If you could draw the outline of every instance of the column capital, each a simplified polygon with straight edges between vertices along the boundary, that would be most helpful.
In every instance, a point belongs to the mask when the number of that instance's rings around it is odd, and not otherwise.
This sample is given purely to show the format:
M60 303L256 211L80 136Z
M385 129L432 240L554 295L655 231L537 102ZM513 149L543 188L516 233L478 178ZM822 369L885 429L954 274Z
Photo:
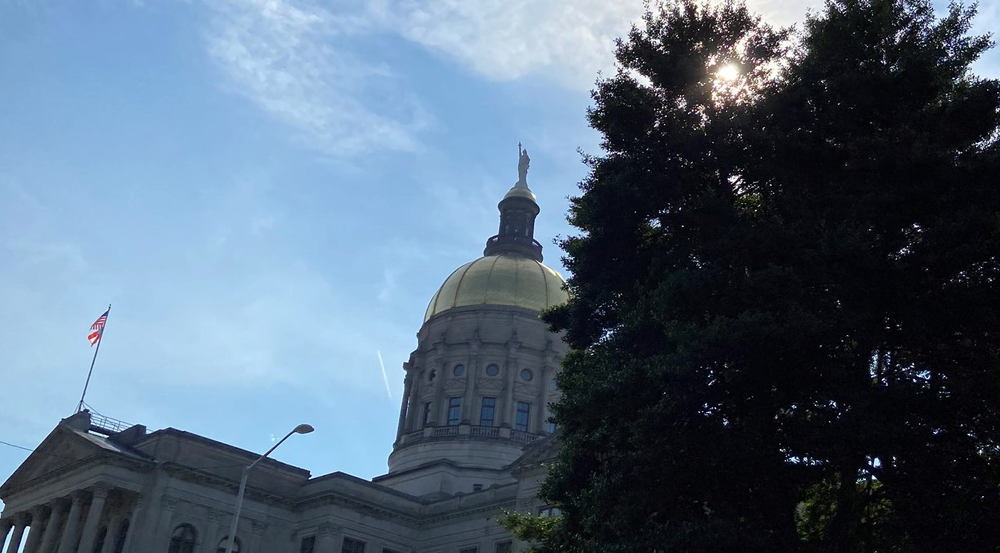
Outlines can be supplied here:
M222 519L226 514L226 512L222 510L214 508L209 508L207 515L207 521L211 524L219 524L222 520Z
M4 534L9 531L14 525L13 516L8 516L0 519L0 534L6 535Z
M332 537L336 535L340 528L330 523L323 523L318 526L317 533L318 536L328 536Z
M90 488L90 490L94 499L107 499L108 496L112 488L108 485L103 483L97 483Z
M25 526L29 524L30 520L30 511L22 511L14 514L11 518L15 526Z
M74 505L82 505L85 501L89 499L90 495L84 490L76 490L70 494L71 500Z
M255 519L251 519L251 530L252 534L257 535L262 535L265 531L267 527L267 523L264 521L260 521Z
M173 511L179 501L180 500L176 497L166 495L161 498L161 509Z
M29 511L31 516L31 524L36 525L40 524L42 518L44 518L47 507L43 504L33 506Z

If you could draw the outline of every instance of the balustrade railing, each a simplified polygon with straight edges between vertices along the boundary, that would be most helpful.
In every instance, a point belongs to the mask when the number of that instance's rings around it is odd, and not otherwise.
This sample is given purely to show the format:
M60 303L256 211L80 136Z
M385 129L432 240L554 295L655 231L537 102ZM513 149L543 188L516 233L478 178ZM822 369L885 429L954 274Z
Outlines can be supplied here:
M481 426L471 426L470 436L474 437L495 438L499 438L499 428L495 427Z

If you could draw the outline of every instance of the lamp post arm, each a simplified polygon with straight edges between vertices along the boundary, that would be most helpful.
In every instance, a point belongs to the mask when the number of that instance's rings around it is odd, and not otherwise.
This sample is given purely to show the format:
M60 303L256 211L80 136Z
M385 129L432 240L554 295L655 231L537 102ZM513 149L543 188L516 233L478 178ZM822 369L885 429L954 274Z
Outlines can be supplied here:
M268 450L250 465L247 468L247 470L252 469L256 465L262 460L267 457L279 446L291 436L295 431L294 429L286 434L283 438L276 443Z
M253 464L243 469L234 515L232 519L229 533L227 539L226 553L232 553L233 545L235 541L235 537L241 512L242 503L248 478L249 471Z

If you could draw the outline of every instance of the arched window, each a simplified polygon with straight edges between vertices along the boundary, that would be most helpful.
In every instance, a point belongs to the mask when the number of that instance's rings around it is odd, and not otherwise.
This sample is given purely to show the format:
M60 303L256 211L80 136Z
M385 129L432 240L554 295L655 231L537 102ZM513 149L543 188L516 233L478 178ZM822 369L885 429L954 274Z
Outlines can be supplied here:
M228 545L228 536L222 539L219 543L217 547L217 553L225 553ZM239 553L241 550L241 541L236 537L233 541L232 553Z
M196 530L189 524L182 524L173 531L170 542L168 553L194 553L194 549L196 540Z

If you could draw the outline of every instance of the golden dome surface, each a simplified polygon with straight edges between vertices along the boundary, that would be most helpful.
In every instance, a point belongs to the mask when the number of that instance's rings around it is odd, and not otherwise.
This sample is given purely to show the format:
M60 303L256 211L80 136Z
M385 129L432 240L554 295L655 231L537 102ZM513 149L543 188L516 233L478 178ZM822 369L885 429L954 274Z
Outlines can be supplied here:
M533 259L509 255L493 255L483 257L459 267L445 281L432 298L425 314L424 321L451 308L480 305L494 305L518 307L538 311L564 303L568 300L568 294L563 288L564 280L556 271Z

